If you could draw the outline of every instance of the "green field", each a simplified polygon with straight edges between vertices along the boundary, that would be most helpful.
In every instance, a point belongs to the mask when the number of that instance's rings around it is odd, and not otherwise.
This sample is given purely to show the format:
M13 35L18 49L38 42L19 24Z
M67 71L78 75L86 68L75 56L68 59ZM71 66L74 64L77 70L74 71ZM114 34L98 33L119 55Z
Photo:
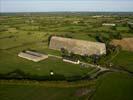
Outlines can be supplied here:
M132 75L131 75L127 73L109 73L104 75L98 79L97 88L95 93L93 97L92 96L92 100L132 100L133 98L133 94L132 96L133 90L133 79Z
M0 97L1 100L45 100L43 99L50 100L77 100L78 97L74 96L74 94L76 91L76 89L70 88L65 89L63 88L48 88L41 86L31 86L33 85L28 86L22 85L18 86L12 85L14 86L10 85L3 85L5 86L0 86L1 92L0 90L0 95L3 97ZM6 92L7 91L9 92Z
M43 75L41 76L49 75L51 70L55 71L54 72L54 73L59 74L66 76L82 76L86 74L93 69L91 68L81 68L80 65L76 65L68 63L63 62L62 59L58 59L56 58L50 57L47 59L43 61L39 62L38 63L34 62L18 57L18 56L11 53L9 53L4 51L2 52L1 50L0 54L1 56L0 61L1 67L0 69L0 73L7 73L17 69L19 69L27 73L38 75Z
M93 85L89 84L84 86L85 85L83 85L82 86L83 82L80 84L78 83L72 83L56 82L51 82L35 83L29 82L31 83L14 82L8 82L4 81L6 82L0 82L0 99L3 100L45 100L43 99L48 100L86 100L89 96L93 90ZM81 85L79 87L78 85ZM79 94L82 93L84 94ZM86 83L88 83L87 81ZM86 91L88 92L85 92Z
M43 82L39 83L35 81L31 82L24 81L0 81L0 99L3 100L26 100L43 100L44 98L47 100L88 100L132 100L133 98L132 94L133 90L133 79L131 74L125 73L114 72L112 73L108 73L101 76L96 80L96 88L95 85L95 81L93 82L89 81L75 82L71 83L61 82ZM78 91L81 91L86 90L86 89L90 91L83 95L80 95L83 93Z
M121 51L112 61L116 67L120 66L129 71L133 72L133 52L125 51Z

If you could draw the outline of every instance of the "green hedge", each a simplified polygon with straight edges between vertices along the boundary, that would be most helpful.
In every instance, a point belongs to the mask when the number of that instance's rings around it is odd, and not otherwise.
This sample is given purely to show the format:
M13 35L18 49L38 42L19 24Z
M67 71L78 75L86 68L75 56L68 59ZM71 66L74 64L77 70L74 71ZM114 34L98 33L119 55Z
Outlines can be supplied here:
M36 75L32 75L28 73L26 73L18 69L17 69L13 71L5 74L0 74L0 79L14 79L21 80L26 79L31 80L44 81L44 80L51 81L59 81L63 80L70 81L75 81L83 79L82 78L82 76L76 76L66 77L63 75L57 74L55 73L54 75L40 76Z

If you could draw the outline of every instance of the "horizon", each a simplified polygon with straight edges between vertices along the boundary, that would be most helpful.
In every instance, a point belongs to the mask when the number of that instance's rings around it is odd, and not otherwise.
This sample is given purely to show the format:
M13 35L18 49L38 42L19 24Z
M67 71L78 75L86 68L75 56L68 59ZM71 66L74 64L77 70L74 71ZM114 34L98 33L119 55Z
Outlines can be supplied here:
M133 1L131 0L116 0L118 1L112 0L70 0L72 1L68 0L27 0L0 0L0 13L8 13L29 12L133 12Z
M1 14L4 13L133 13L133 11L46 11L42 12L44 11L40 12L36 12L32 11L34 12L0 12Z

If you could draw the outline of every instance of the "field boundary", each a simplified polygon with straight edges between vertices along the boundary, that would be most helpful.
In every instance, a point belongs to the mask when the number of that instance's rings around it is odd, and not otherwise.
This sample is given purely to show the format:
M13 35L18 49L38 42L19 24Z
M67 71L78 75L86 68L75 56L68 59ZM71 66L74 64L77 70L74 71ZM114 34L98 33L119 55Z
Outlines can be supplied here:
M40 85L38 86L52 87L64 88L75 87L83 87L91 85L95 85L95 80L90 80L92 81L88 80L90 81L85 80L73 82L61 81L33 81L29 80L31 81L27 80L0 80L0 84L2 84L6 85L4 84L9 85L36 85L34 86L38 85L36 86Z

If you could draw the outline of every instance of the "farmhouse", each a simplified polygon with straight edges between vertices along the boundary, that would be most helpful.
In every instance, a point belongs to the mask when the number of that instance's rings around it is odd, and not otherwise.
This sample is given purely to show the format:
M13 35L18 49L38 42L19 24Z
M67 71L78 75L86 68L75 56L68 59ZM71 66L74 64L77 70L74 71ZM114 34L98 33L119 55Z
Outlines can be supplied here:
M20 52L18 55L18 56L32 61L37 62L38 62L47 58L48 58L48 56L43 54L31 51L27 51L23 52Z
M106 26L116 26L116 24L110 23L104 23L101 25Z
M49 47L51 49L57 50L61 50L63 48L69 51L70 52L72 52L76 54L83 55L92 55L96 54L99 55L106 54L106 47L104 43L96 42L87 41L74 39L59 37L53 36L51 39Z

